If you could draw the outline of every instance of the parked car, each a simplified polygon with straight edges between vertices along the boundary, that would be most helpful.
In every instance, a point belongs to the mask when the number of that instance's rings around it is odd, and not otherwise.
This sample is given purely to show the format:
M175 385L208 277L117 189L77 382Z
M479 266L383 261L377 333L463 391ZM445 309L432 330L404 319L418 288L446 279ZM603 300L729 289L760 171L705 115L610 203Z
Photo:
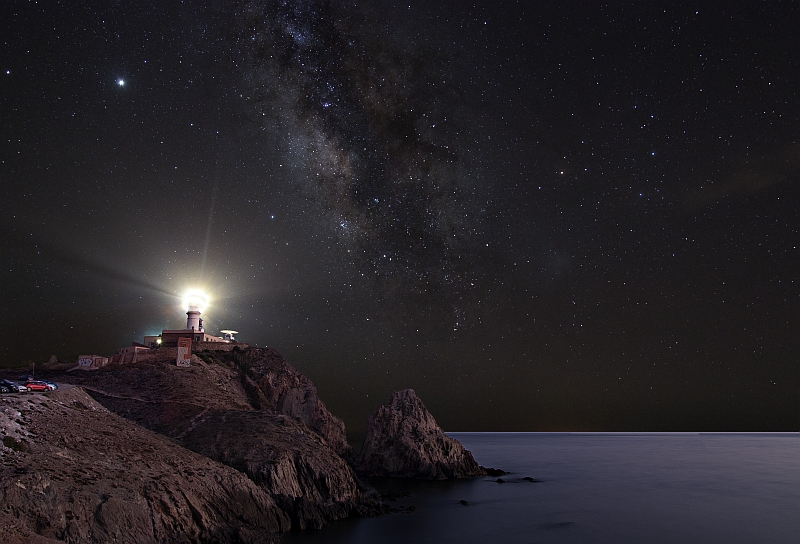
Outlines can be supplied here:
M19 383L4 379L0 379L0 393L21 392L27 392L27 387Z
M50 391L53 391L57 389L59 385L54 382L51 382L44 380L42 380L48 387Z
M51 391L51 389L46 382L38 380L27 380L24 384L28 391Z

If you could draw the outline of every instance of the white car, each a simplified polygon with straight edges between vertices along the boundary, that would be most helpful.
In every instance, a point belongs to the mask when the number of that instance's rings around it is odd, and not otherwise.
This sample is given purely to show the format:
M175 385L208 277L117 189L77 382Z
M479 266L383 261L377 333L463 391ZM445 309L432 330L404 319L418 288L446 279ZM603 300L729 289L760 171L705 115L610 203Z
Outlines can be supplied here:
M0 393L7 393L16 392L18 393L23 392L27 392L27 386L8 380L0 379Z

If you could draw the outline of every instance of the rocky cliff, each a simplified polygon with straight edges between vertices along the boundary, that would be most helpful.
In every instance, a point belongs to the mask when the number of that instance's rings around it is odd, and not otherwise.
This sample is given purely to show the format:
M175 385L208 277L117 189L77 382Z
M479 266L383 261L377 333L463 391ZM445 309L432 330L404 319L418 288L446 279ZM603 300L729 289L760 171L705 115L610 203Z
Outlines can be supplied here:
M290 529L290 519L270 495L239 471L182 448L172 441L113 414L92 399L80 388L71 388L44 395L5 395L0 398L0 429L3 435L0 459L0 542L34 543L55 540L78 543L247 542L278 542L280 532Z
M388 404L380 406L376 412L368 418L366 437L357 461L358 471L372 476L401 477L434 480L486 476L485 470L476 463L471 453L462 446L460 442L447 436L437 424L413 390L407 389L393 393Z
M253 348L227 352L202 352L193 356L190 368L178 368L172 359L155 355L140 363L110 366L94 371L52 372L46 377L66 385L54 393L0 396L0 543L36 544L51 542L276 542L284 530L322 527L330 521L353 515L375 515L387 511L379 498L365 489L348 463L356 461L346 440L344 423L327 411L310 380L292 367L275 350ZM469 452L442 432L413 391L400 391L370 419L367 439L357 463L365 475L443 479L483 475Z
M273 349L250 348L242 351L220 352L202 352L192 357L191 368L178 368L172 361L155 357L141 363L111 366L96 371L64 373L60 379L83 385L97 401L116 413L174 439L183 446L241 471L272 497L289 518L294 528L320 527L333 520L355 514L368 515L382 512L379 501L366 495L355 474L339 454L351 456L343 422L331 414L319 399L313 383L290 365Z
M190 449L235 468L248 475L253 482L266 491L291 518L293 527L300 529L323 527L329 521L355 515L374 515L383 511L378 497L365 497L352 468L299 419L260 411L214 411L204 415L182 439L181 443Z
M337 454L346 459L351 457L352 449L347 441L344 422L329 412L318 396L316 388L308 378L286 362L275 350L267 349L253 350L245 370L248 377L253 380L263 395L266 403L264 407L286 415L299 418L311 429L318 433Z

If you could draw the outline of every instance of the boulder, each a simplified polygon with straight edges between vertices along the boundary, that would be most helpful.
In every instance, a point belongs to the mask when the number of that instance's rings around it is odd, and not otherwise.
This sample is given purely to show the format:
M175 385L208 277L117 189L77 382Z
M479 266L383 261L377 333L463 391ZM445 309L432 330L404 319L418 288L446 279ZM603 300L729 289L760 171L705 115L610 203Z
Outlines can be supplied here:
M447 436L437 424L413 390L407 389L392 393L389 404L380 406L376 412L368 418L366 437L357 461L358 471L369 476L414 478L429 480L438 480L486 476L485 470L476 463L471 453L458 441Z

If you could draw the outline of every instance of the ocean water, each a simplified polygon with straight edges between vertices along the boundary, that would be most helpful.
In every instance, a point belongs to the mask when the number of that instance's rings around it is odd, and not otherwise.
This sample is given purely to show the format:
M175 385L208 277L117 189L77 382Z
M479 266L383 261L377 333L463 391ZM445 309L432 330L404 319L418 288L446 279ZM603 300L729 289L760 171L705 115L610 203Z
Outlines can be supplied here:
M521 544L548 543L775 543L800 543L800 433L448 433L462 442L480 464L510 471L501 484L491 477L457 482L428 482L393 480L370 480L377 490L402 496L391 505L403 509L413 505L413 511L374 518L341 520L319 531L286 534L286 543L371 543L498 543ZM525 481L526 476L540 481Z

